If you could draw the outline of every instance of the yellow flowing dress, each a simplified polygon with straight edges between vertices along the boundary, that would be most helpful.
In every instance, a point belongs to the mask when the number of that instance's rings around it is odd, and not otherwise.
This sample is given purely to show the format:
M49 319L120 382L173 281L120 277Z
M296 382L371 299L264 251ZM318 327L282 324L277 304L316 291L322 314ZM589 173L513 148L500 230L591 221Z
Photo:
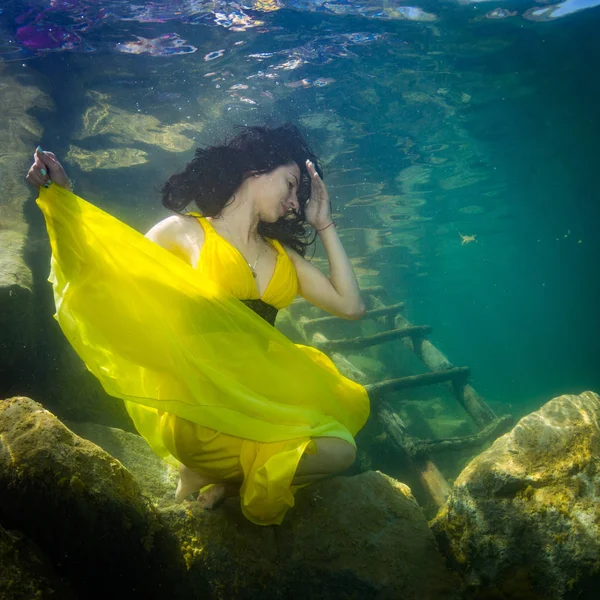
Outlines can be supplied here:
M341 375L327 356L315 349L293 343L239 300L258 299L257 285L243 256L213 229L207 219L198 219L206 234L197 269L117 219L55 184L41 189L37 202L45 217L52 250L50 280L53 285L57 320L67 339L109 395L122 398L139 432L159 456L175 465L180 462L216 479L241 479L241 508L248 519L260 525L279 524L294 501L292 480L303 452L310 451L313 437L335 437L352 443L369 416L369 400L364 388ZM298 290L295 272L288 255L276 240L271 241L278 254L275 272L261 299L279 309L290 303Z

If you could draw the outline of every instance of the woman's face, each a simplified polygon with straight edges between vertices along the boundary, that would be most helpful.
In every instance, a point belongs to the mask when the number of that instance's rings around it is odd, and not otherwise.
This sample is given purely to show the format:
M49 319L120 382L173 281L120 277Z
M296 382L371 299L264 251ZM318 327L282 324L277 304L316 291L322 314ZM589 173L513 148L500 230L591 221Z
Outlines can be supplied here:
M268 173L256 176L252 181L253 193L257 200L257 204L261 221L275 222L291 210L299 211L299 202L297 197L298 187L300 180L300 169L296 163L292 163L280 167Z

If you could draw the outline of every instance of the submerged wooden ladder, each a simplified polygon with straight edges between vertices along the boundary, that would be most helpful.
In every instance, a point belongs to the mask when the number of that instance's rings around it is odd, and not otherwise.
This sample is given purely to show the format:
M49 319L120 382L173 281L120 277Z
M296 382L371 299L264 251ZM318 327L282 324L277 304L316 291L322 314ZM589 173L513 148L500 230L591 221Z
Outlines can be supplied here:
M372 406L372 412L381 422L392 443L410 469L417 473L424 490L435 505L441 506L451 489L431 457L440 451L475 447L492 440L506 432L512 423L511 415L497 416L484 400L468 382L470 371L469 367L455 367L426 337L433 329L428 326L414 326L401 315L405 303L385 305L381 297L385 291L380 285L362 289L368 308L364 318L381 320L387 329L373 334L350 338L330 339L321 332L331 325L342 321L336 317L328 316L314 318L300 317L296 323L296 328L308 344L312 345L327 353L343 374L364 385L368 392ZM411 435L402 419L385 398L391 392L441 383L445 384L458 402L472 419L479 431L473 435L434 440L417 439ZM344 356L343 351L362 349L392 341L399 342L412 351L429 369L427 373L383 380L369 383L365 375Z

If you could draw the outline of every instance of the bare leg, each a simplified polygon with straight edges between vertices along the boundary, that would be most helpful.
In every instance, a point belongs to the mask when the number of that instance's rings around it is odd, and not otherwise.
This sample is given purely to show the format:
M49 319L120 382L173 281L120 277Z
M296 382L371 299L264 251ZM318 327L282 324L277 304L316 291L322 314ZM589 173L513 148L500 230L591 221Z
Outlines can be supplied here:
M298 466L292 483L298 485L312 482L329 476L342 471L349 467L354 461L356 453L355 448L350 444L337 438L326 437L314 439L318 451L314 454L304 454ZM241 482L231 481L218 481L200 474L182 464L179 469L180 479L176 493L176 500L180 502L187 498L190 494L200 491L203 487L210 485L212 486L198 496L198 502L203 508L208 509L214 508L227 497L239 495Z
M338 438L325 437L314 439L317 449L316 454L304 454L299 464L294 478L292 483L296 485L308 483L318 480L342 471L351 466L355 459L356 451L352 445Z

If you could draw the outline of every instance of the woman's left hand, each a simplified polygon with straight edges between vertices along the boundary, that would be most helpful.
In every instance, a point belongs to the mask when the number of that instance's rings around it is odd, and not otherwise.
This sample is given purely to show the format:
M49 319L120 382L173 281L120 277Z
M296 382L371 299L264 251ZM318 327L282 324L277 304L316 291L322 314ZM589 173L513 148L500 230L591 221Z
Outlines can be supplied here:
M308 172L311 178L311 195L305 209L305 214L307 222L317 230L325 227L331 223L331 206L326 186L318 174L312 162L307 159L306 164Z

